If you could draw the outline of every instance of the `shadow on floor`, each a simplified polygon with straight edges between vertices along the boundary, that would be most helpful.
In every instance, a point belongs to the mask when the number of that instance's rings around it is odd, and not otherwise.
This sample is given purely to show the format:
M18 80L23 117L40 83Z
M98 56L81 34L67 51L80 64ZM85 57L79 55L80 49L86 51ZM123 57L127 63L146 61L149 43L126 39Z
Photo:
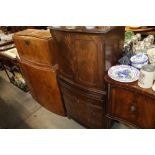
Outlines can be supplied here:
M31 95L22 91L16 87L12 84L11 84L3 78L2 79L3 76L0 71L0 100L1 98L0 105L0 128L7 129L58 129L81 129L85 128L73 120L71 118L70 121L67 117L63 117L53 113L49 111L43 107L33 99Z
M25 129L30 129L30 128L22 119L18 113L19 112L15 109L14 108L12 105L7 105L0 97L0 129L18 129L18 125L22 122L22 125L23 123Z

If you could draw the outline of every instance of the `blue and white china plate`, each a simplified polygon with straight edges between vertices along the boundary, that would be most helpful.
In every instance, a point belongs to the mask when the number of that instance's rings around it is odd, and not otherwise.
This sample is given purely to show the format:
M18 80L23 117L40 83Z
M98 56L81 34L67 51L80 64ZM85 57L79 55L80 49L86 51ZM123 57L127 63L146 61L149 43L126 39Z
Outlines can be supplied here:
M125 65L115 65L117 66L112 66L108 71L108 73L109 77L113 79L114 80L121 82L128 82L126 83L130 82L133 82L138 80L139 78L140 73L139 70L131 66Z

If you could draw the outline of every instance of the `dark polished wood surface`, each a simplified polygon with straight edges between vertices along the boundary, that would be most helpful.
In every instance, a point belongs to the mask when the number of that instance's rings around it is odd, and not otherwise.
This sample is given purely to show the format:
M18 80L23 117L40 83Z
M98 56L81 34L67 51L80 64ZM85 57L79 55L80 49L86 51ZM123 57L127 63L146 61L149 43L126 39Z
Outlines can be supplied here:
M106 34L100 35L101 34L81 33L75 32L75 33L67 31L62 31L57 29L55 30L51 30L52 35L57 45L58 50L59 74L65 78L69 79L69 80L77 82L79 84L87 86L87 87L99 90L105 90L105 86L103 78L104 74L105 71L109 69L112 65L116 64L117 60L121 56L123 47L124 35L124 27L116 27Z
M138 128L155 128L155 101L154 103L155 97L155 92L150 89L145 89L141 88L138 86L137 81L132 83L123 83L112 80L110 77L106 76L105 75L105 79L108 84L108 98L106 116L111 119L117 120L134 126Z
M51 33L53 37L55 43L57 47L57 58L59 66L58 75L58 79L60 88L68 115L69 117L73 118L85 126L89 128L105 128L106 122L104 117L105 109L105 98L106 92L105 87L105 83L103 78L106 70L113 65L117 63L118 58L121 56L123 47L124 37L124 27L113 27L106 31L101 33L97 33L93 30L86 31L81 29L71 30L65 29L51 28ZM96 103L98 105L96 108Z
M88 128L103 128L104 126L105 121L104 120L104 96L100 94L90 93L87 92L83 90L79 89L80 88L72 85L71 85L60 79L59 78L59 82L61 89L61 90L65 104L67 110L67 114L69 118L70 117L74 119L83 125Z
M52 37L51 36L50 32L49 32L45 30L39 30L29 29L14 34L13 38L20 57L20 63L23 74L28 85L31 93L34 98L35 99L43 106L49 110L60 115L64 116L65 112L63 104L61 100L60 92L57 84L56 75L57 65L56 63L55 50Z

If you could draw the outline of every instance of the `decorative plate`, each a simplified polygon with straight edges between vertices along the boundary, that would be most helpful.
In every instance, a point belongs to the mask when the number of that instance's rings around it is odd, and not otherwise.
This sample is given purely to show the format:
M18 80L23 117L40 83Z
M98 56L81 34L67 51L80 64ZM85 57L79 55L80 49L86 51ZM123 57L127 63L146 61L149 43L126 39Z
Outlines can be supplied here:
M108 75L114 80L121 82L133 82L139 79L139 74L140 74L139 70L131 66L125 65L115 65L117 66L112 66L108 71Z

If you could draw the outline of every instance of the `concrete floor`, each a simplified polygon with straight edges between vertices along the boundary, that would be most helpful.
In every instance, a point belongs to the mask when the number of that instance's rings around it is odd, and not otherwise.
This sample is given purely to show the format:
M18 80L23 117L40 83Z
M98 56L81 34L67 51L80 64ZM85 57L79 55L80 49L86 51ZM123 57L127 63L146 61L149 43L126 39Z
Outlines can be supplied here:
M43 107L34 100L29 93L26 93L22 91L18 88L9 82L7 77L6 76L4 71L0 71L0 128L3 129L85 129L85 128L73 120L66 117L62 117L51 112L50 112ZM129 127L119 123L115 123L113 127L113 129L120 129L118 128L124 129L128 129Z
M4 72L0 70L0 128L3 129L68 129L83 129L85 128L73 120L66 117L62 117L47 110L41 106L33 99L29 93L26 93L21 90L9 82Z

